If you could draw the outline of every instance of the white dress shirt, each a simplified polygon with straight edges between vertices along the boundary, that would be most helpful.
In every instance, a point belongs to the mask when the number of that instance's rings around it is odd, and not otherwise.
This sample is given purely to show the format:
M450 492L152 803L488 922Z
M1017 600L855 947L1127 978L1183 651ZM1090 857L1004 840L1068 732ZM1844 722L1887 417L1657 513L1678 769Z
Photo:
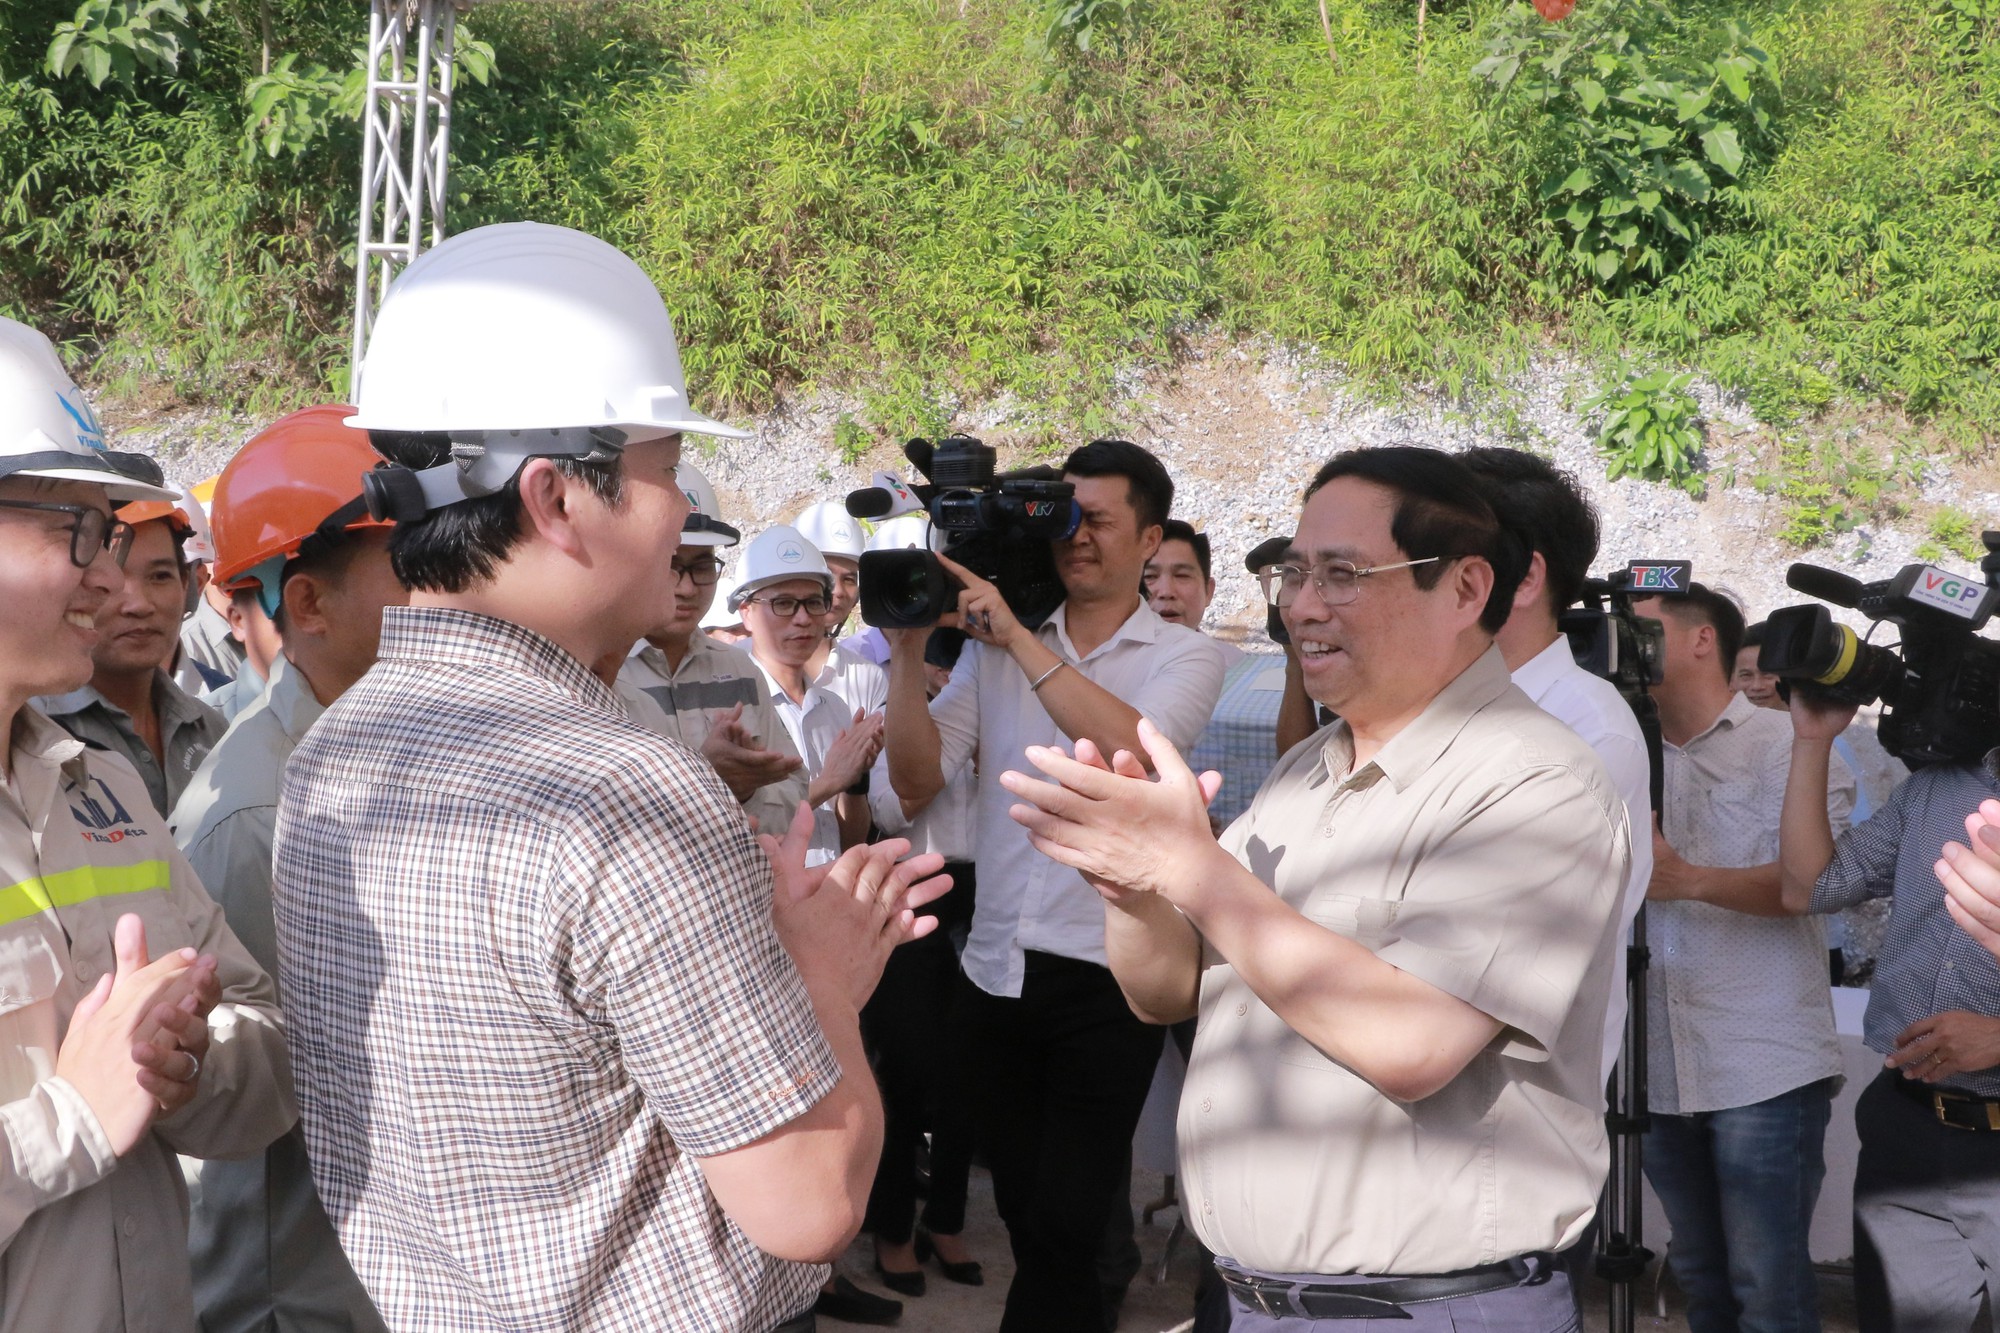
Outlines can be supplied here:
M1631 707L1612 684L1576 665L1567 636L1559 635L1546 649L1511 674L1515 684L1546 712L1569 727L1597 753L1627 809L1631 830L1631 873L1625 891L1604 1040L1603 1072L1607 1078L1620 1053L1628 1005L1626 944L1633 919L1644 902L1653 867L1650 766L1643 736Z
M824 768L831 748L842 732L854 725L855 707L826 683L834 673L831 659L819 679L807 687L803 699L795 704L776 677L753 654L744 654L757 667L768 685L775 709L799 755L803 758L808 780L816 779ZM811 866L837 859L841 849L835 798L831 797L813 809L814 829L806 861ZM886 699L886 672L861 658L847 664L844 674L846 684L857 690L878 689ZM865 678L869 671L882 680L871 685Z
M950 775L977 757L977 818L978 904L961 962L968 978L992 995L1019 997L1027 949L1105 965L1103 903L1077 872L1036 853L1007 811L1016 800L996 779L1007 768L1040 775L1024 758L1029 745L1074 746L1041 705L1023 671L1004 651L970 640L946 687L929 706L941 736L941 771ZM1225 674L1222 655L1213 642L1193 629L1169 624L1142 602L1111 637L1086 656L1078 654L1066 631L1066 603L1034 633L1090 680L1149 719L1184 753L1207 726Z
M857 709L866 714L879 712L887 705L888 679L885 668L843 643L836 643L814 682L816 686L837 696L847 703L849 721Z

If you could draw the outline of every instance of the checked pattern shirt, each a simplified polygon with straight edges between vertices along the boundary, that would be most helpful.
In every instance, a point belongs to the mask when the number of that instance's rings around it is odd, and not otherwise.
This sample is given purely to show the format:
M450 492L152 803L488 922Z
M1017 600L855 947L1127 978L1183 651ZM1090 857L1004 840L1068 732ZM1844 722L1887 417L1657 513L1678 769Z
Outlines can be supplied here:
M770 921L771 873L726 787L694 753L627 720L616 696L559 646L512 623L445 608L390 608L377 665L312 727L287 769L275 843L276 921L306 1136L317 1187L355 1267L391 1327L429 1330L766 1330L808 1306L825 1269L766 1256L719 1210L696 1159L742 1147L794 1120L832 1089L841 1072Z

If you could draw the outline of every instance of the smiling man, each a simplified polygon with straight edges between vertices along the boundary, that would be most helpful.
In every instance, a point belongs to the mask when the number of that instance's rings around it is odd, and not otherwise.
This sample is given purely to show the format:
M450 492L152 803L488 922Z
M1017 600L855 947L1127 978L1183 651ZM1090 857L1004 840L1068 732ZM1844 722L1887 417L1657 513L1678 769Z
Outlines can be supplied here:
M170 493L133 483L119 456L105 453L92 413L42 335L0 317L0 662L0 1099L0 1332L120 1333L140 1329L192 1333L197 1323L186 1256L187 1190L175 1152L201 1157L255 1154L295 1120L274 986L234 937L170 837L137 774L119 755L83 745L27 704L30 696L70 691L90 676L102 609L119 591L131 533L113 519L113 502L166 499Z
M165 818L228 726L221 714L182 690L165 668L177 644L187 597L182 544L194 529L172 500L145 500L126 505L118 513L133 528L132 546L117 588L98 611L98 634L90 683L74 691L38 701L41 708L78 739L126 757L140 773L155 810Z
M1079 743L1077 759L1038 747L1027 756L1062 786L1003 774L1037 850L1084 873L1104 897L1109 966L1134 1010L1156 1024L1201 1015L1179 1119L1180 1174L1189 1224L1217 1257L1235 1331L1309 1329L1317 1318L1409 1318L1408 1330L1573 1330L1569 1284L1552 1254L1582 1234L1605 1174L1600 1045L1629 840L1625 808L1589 747L1515 688L1492 635L1506 619L1525 561L1466 467L1436 450L1397 448L1343 453L1320 470L1308 492L1291 550L1263 579L1299 651L1307 691L1342 720L1292 749L1219 844L1205 815L1219 778L1193 774L1150 722L1139 738L1160 779L1148 782L1139 757Z

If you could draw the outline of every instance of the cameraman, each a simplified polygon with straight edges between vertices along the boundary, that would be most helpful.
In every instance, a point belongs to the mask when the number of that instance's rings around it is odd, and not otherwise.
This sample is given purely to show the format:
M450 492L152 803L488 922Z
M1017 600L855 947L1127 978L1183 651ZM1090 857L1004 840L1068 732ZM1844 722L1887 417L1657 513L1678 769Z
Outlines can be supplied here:
M1860 1151L1854 1195L1856 1294L1861 1329L1969 1329L1985 1294L2000 1302L1993 1276L2000 1264L2000 1053L2000 963L1953 923L1943 885L1971 863L1959 839L1983 826L1982 803L2000 795L2000 750L1978 762L1925 767L1896 788L1876 815L1834 839L1824 811L1809 795L1825 780L1833 742L1853 720L1853 707L1812 702L1795 691L1791 704L1794 738L1781 845L1782 901L1786 912L1831 913L1868 899L1893 895L1894 903L1880 946L1864 1024L1865 1044L1884 1055L1885 1070L1861 1095L1855 1111Z
M1106 966L1103 910L1079 874L1029 850L1025 832L1007 816L1012 799L994 780L980 782L977 823L979 894L961 963L964 975L955 1016L973 1105L1017 1265L1002 1324L1003 1333L1102 1333L1104 1301L1094 1262L1161 1046L1162 1033L1135 1018ZM937 700L926 700L923 651L928 629L888 631L891 649L886 741L891 783L912 818L945 788L946 776L974 757L981 775L1024 766L1027 747L1091 740L1106 754L1139 750L1138 723L1147 716L1178 746L1190 746L1209 720L1225 672L1220 652L1196 631L1164 623L1141 596L1143 569L1158 547L1174 484L1157 458L1130 442L1099 440L1074 451L1063 467L1083 516L1075 535L1052 544L1067 599L1038 630L1024 627L993 585L948 560L945 567L964 584L956 613L942 619L973 638Z
M1685 594L1639 599L1633 608L1665 626L1665 680L1656 690L1663 736L1664 788L1649 897L1654 985L1648 989L1651 1126L1643 1145L1645 1169L1672 1226L1671 1265L1688 1297L1692 1333L1733 1333L1737 1328L1815 1330L1820 1326L1807 1232L1824 1175L1823 1134L1842 1067L1827 981L1824 936L1816 923L1779 921L1779 822L1793 740L1790 724L1730 689L1745 622L1733 601L1697 582ZM1822 819L1848 817L1854 781L1842 764L1811 790Z

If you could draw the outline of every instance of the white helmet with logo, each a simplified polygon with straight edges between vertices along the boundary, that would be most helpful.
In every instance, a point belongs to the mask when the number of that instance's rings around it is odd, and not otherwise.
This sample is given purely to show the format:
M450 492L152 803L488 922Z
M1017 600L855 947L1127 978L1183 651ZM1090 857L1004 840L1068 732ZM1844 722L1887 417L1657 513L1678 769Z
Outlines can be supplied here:
M936 549L939 544L928 516L923 513L908 513L878 523L870 538L868 549L872 551L916 549Z
M736 528L720 520L718 499L712 485L702 473L690 463L681 462L676 469L676 481L692 508L682 528L681 541L682 545L713 546L735 546L741 539L741 534Z
M683 431L747 439L750 433L717 421L691 407L672 323L655 285L632 259L606 241L569 228L520 221L481 227L449 238L411 263L393 284L374 323L359 376L355 413L346 424L368 430L449 434L454 463L420 473L424 510L500 490L528 458L563 456L608 461L623 445ZM406 481L396 496L383 486L383 502L415 503Z
M819 581L830 597L833 586L832 575L819 550L796 529L787 525L775 525L756 536L745 549L740 568L740 581L728 596L728 610L738 611L748 597L764 586L785 581L809 578Z
M825 556L834 556L857 560L867 548L860 521L851 516L841 502L826 501L811 505L800 514L796 524L797 530Z
M94 483L105 486L107 498L116 502L177 499L176 492L141 479L155 466L142 456L112 453L105 448L101 429L87 400L65 371L52 344L42 333L17 321L0 316L0 476L23 476Z

